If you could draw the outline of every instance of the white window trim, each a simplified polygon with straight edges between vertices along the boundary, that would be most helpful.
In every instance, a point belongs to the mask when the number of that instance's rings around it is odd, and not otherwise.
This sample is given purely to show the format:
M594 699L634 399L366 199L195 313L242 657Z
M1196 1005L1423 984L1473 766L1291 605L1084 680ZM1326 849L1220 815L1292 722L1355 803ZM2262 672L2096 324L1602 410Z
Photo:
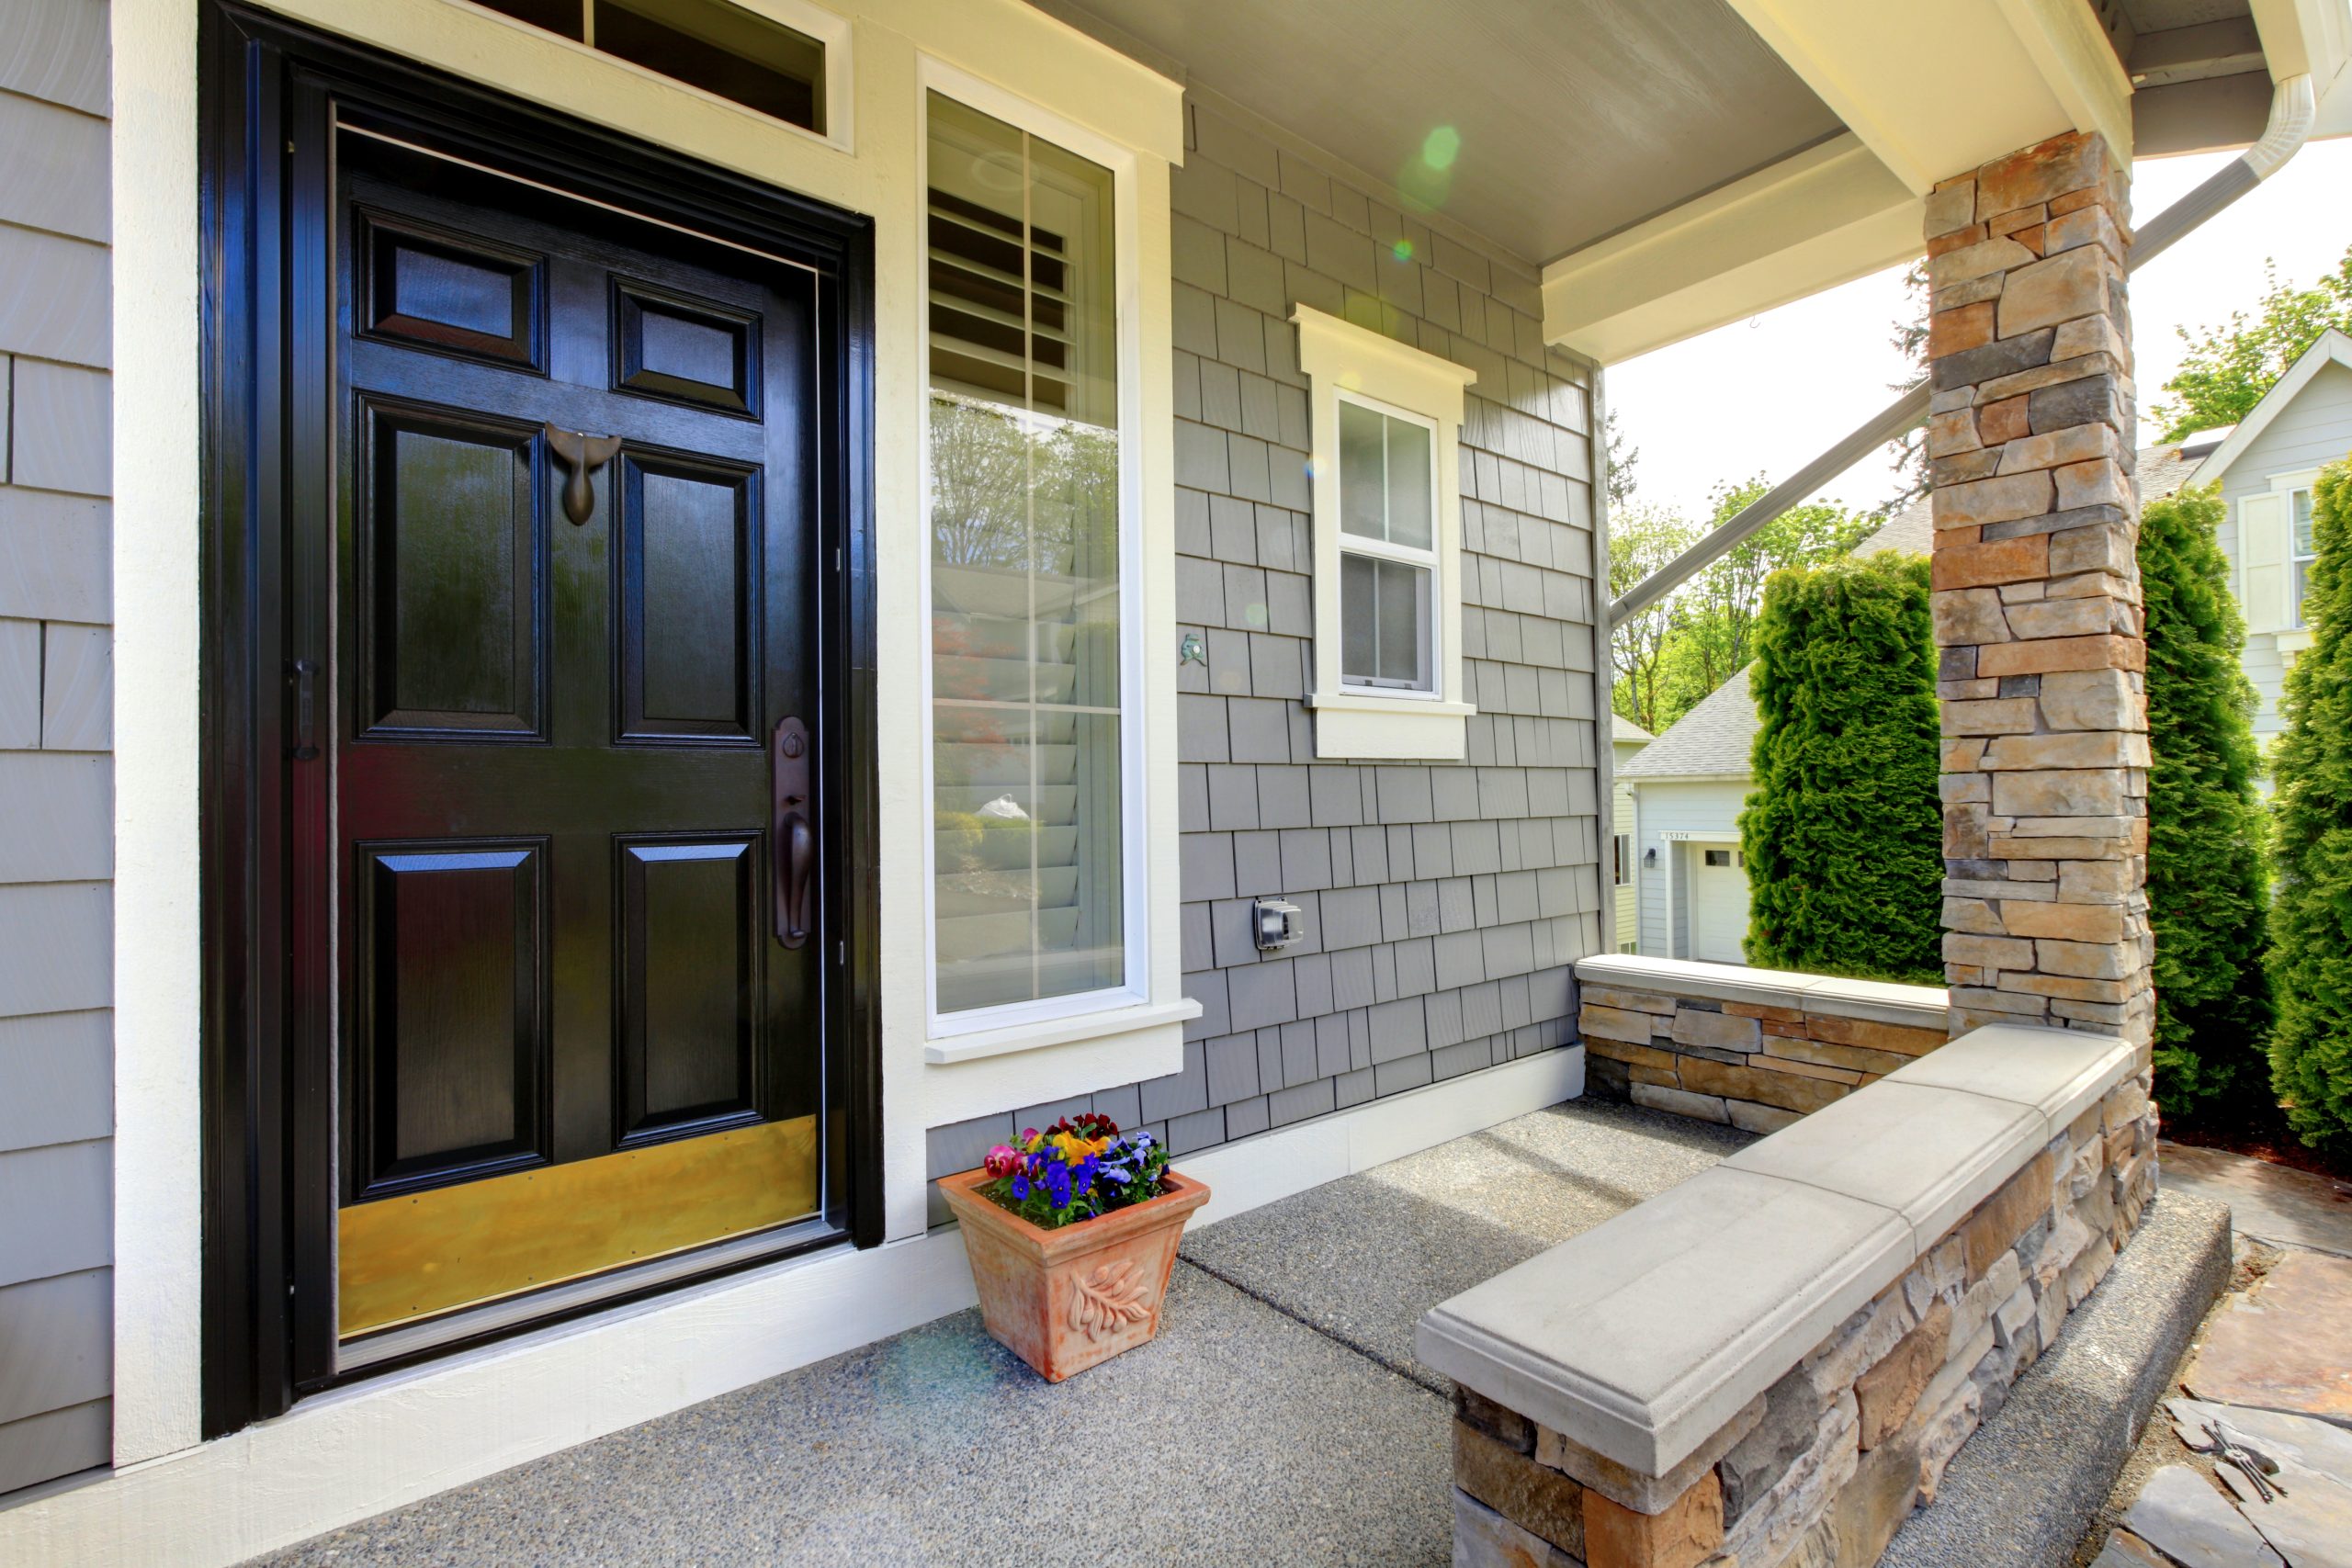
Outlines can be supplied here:
M1291 315L1299 331L1301 367L1310 381L1314 541L1314 681L1307 705L1315 711L1316 755L1321 759L1462 761L1465 756L1467 720L1477 710L1467 699L1461 656L1460 444L1465 389L1477 379L1475 371L1302 304ZM1340 578L1342 538L1339 489L1339 407L1343 394L1349 400L1433 427L1434 552L1432 690L1417 691L1351 685L1343 679Z
M747 117L763 130L778 130L847 152L855 152L853 26L850 18L804 0L726 0L729 4L818 40L823 47L824 132L818 132L710 91L470 0L447 0L463 9L670 89L687 94L722 110Z
M928 200L928 96L938 93L1105 167L1113 174L1115 315L1119 361L1120 513L1122 907L1125 982L1116 987L944 1014L938 1010L932 657L927 637L921 659L925 1061L945 1065L1049 1047L1083 1044L1147 1031L1175 1032L1201 1008L1182 996L1177 973L1174 858L1154 856L1153 843L1173 840L1173 677L1147 656L1173 605L1163 615L1148 587L1153 561L1173 558L1172 525L1148 504L1148 467L1157 446L1150 425L1169 416L1166 401L1146 397L1147 362L1165 370L1166 354L1148 355L1136 152L933 56L922 55L917 73L915 233L922 234ZM929 329L927 308L922 314L918 515L922 522L920 603L931 605ZM1154 893L1164 882L1170 908L1156 921ZM1166 273L1165 225L1157 265ZM919 273L919 289L928 289L928 264Z

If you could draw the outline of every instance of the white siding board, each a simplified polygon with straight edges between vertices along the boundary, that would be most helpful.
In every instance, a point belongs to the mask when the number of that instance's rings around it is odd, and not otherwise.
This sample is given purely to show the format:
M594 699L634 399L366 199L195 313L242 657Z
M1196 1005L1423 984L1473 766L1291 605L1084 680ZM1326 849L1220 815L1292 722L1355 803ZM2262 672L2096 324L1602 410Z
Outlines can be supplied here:
M1665 834L1677 831L1735 834L1750 784L1746 780L1679 781L1669 776L1645 779L1639 784L1641 841L1636 853L1641 864L1641 942L1644 954L1689 957L1690 952L1689 910L1691 885L1683 858ZM1671 928L1669 931L1668 881L1672 881ZM1655 849L1658 863L1648 865L1646 855Z
M47 626L42 664L41 746L51 751L103 751L110 746L111 716L111 633L109 627L54 622Z
M105 120L33 98L0 93L0 221L104 243L109 232L108 126Z
M0 88L101 116L108 111L108 8L103 0L8 0L8 27L0 29Z
M106 1398L110 1393L112 1313L110 1269L100 1269L0 1288L0 1347L40 1347L38 1354L0 1355L0 1424Z
M8 284L0 293L0 350L85 366L104 367L110 363L110 299L108 253L104 245L0 222L0 275ZM18 473L17 482L31 482Z
M0 1153L0 1286L107 1267L111 1260L112 1148L110 1140Z
M84 883L109 878L112 871L112 758L100 754L41 751L0 751L0 799L10 803L0 818L0 883Z
M37 621L0 619L0 750L31 750L40 744L42 628Z
M63 620L89 624L111 622L111 506L101 499L0 486L0 616Z
M0 1098L0 1152L106 1138L112 1133L111 1013L103 1010L0 1020L0 1084L7 1087Z
M56 883L0 887L0 952L8 961L0 964L0 1017L106 1009L111 1006L111 886L105 883Z
M111 488L111 416L110 378L106 372L17 356L14 382L12 480L19 485L89 496L108 495ZM0 254L0 276L6 275L6 258Z
M101 1400L0 1426L0 1493L58 1476L105 1465L110 1461L112 1438L110 1400Z
M2233 591L2241 587L2238 524L2239 504L2246 496L2271 491L2275 476L2307 473L2352 456L2352 369L2333 362L2324 365L2290 402L2281 409L2232 464L2221 486L2226 514L2215 534L2230 562ZM2279 649L2276 634L2257 632L2249 635L2241 664L2256 688L2259 702L2253 727L2258 739L2274 736L2285 728L2280 705L2288 659Z

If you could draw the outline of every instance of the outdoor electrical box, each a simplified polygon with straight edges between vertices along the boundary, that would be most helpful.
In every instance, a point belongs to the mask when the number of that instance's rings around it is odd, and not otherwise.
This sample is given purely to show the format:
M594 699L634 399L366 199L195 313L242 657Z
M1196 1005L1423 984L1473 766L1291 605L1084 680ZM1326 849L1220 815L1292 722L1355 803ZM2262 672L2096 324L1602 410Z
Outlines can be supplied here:
M1301 909L1297 905L1280 899L1259 898L1252 901L1255 946L1261 951L1270 951L1288 946L1301 940L1304 934Z

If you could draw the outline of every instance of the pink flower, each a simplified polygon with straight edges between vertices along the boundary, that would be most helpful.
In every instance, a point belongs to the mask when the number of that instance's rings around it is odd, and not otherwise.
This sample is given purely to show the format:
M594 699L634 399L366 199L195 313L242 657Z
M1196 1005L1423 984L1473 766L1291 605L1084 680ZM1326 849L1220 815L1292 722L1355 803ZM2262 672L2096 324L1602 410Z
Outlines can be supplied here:
M984 1161L984 1168L990 1177L1001 1177L1009 1174L1019 1165L1021 1156L1017 1151L1009 1145L998 1145L989 1149Z

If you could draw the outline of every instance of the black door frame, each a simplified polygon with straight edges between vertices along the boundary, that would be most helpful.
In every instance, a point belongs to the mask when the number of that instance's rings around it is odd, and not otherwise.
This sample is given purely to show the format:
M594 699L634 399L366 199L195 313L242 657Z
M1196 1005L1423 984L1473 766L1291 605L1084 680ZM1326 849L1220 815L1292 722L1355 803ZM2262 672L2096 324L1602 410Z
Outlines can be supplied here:
M298 1396L335 1383L332 1281L316 1277L334 1227L334 1028L325 979L333 960L325 931L293 915L317 899L328 860L299 846L326 843L329 738L300 757L299 660L323 675L329 649L322 543L332 505L332 130L338 118L808 266L819 274L820 590L823 627L818 756L833 802L823 854L829 962L820 1006L842 1092L825 1134L841 1155L842 1233L821 1239L871 1247L882 1238L874 588L872 226L869 220L227 0L204 0L200 40L203 503L200 654L203 1146L202 1432L209 1438L288 1410Z

